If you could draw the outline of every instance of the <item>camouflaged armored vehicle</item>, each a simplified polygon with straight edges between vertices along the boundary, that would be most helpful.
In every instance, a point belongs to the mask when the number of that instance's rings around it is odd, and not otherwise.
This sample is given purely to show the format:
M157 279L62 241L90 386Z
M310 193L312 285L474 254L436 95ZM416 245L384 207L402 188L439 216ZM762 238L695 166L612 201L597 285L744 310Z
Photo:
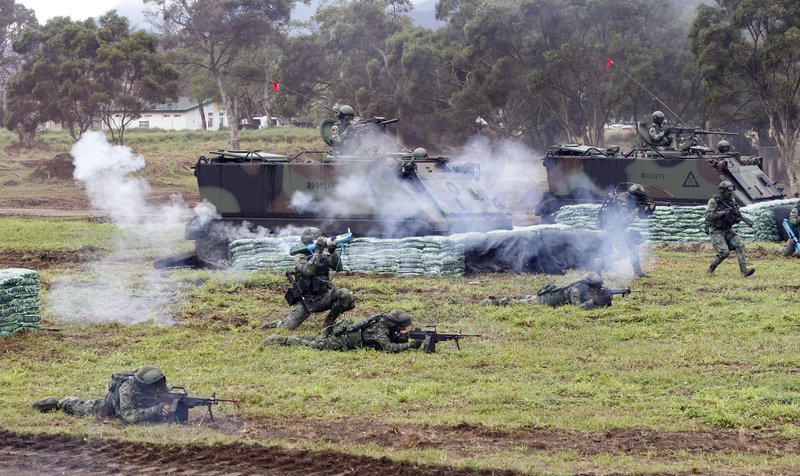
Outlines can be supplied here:
M251 229L262 227L273 230L288 226L315 226L331 236L349 229L357 236L394 237L437 235L511 228L511 216L498 210L479 181L480 171L478 164L451 164L447 157L430 157L422 147L411 152L386 135L385 126L397 119L373 118L357 122L358 147L322 152L305 152L293 157L253 151L219 150L199 158L194 167L201 199L214 205L219 216L210 221L197 216L187 225L186 238L196 242L196 251L200 258L209 261L224 259L230 235L225 232L225 225L246 225ZM331 146L330 130L335 121L326 119L320 126L322 139ZM196 264L190 260L181 264ZM160 263L164 266L177 263Z
M714 132L688 128L672 128L679 133L678 148L657 147L650 139L647 124L639 122L637 131L642 141L642 146L624 154L616 147L604 149L576 144L558 145L551 147L543 161L547 174L549 190L535 207L535 213L545 221L550 221L561 206L582 203L601 203L608 192L621 183L637 183L646 187L650 198L661 205L699 205L707 203L709 197L715 194L720 181L727 180L736 185L735 197L743 205L784 198L786 194L760 169L762 161L759 157L744 157L733 151L722 152L702 145L697 138L697 134L713 134Z

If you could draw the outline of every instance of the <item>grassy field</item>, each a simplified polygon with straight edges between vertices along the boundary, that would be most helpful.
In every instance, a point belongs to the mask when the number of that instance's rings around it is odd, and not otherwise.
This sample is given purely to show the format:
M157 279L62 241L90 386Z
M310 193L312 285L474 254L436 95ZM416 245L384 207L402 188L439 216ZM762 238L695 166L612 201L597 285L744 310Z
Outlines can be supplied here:
M42 313L49 331L0 339L0 381L4 405L0 406L0 427L16 431L57 433L179 445L249 442L381 456L412 462L564 474L589 471L614 472L796 473L800 468L798 452L754 452L735 448L714 452L656 451L634 454L582 449L549 450L511 443L500 449L406 446L353 440L347 444L313 435L289 437L260 430L265 425L327 425L339 423L344 427L383 425L414 433L461 425L501 432L544 430L556 435L586 435L587 440L613 429L633 429L670 435L699 432L700 437L731 432L789 442L800 438L800 318L794 307L800 284L800 260L775 257L778 244L766 243L748 246L757 274L751 279L741 279L731 259L711 279L703 273L712 256L711 246L684 248L657 246L650 253L651 275L631 284L643 292L615 299L614 307L593 311L520 305L501 308L478 307L477 302L489 296L528 293L544 284L569 282L579 276L481 275L456 278L402 277L356 275L336 277L337 284L353 290L358 303L353 318L399 307L411 311L417 324L437 323L442 331L480 332L484 337L464 340L460 352L451 343L441 343L436 354L414 352L392 355L369 351L342 353L259 345L271 332L259 330L260 323L283 315L285 278L270 272L243 274L194 270L166 271L165 283L181 293L170 309L175 326L66 323L56 318L47 302L52 284L60 279L87 280L78 269L54 267L42 270ZM101 396L111 372L147 364L160 365L173 383L186 385L193 394L240 398L242 404L217 410L232 426L194 427L98 425L96 419L36 413L27 406L31 400L47 395ZM9 237L3 249L80 249L88 245L109 249L110 225L83 220L0 218L0 236ZM319 319L305 323L297 332L319 333ZM615 288L628 283L609 277Z

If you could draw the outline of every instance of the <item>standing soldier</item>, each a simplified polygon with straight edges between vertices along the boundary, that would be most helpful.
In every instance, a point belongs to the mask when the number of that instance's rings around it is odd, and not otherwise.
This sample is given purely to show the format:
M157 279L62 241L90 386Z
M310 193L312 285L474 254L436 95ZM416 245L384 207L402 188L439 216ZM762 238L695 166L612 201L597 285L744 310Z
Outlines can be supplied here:
M527 295L499 298L491 298L483 300L479 305L484 306L504 306L516 303L537 304L547 305L554 307L571 304L582 309L592 309L600 307L606 307L611 305L611 293L604 292L602 276L594 272L589 272L584 275L581 280L558 287L551 285L545 286L538 291L536 295Z
M337 350L342 351L367 348L393 353L421 347L422 342L418 340L409 342L406 332L412 323L411 317L407 312L399 310L393 310L386 314L379 313L353 324L349 319L343 319L333 327L331 334L327 336L317 336L313 335L296 337L270 336L264 341L263 345L301 345L324 350Z
M731 248L735 250L741 274L745 277L751 276L756 270L746 266L745 248L743 242L737 233L732 230L732 226L742 220L741 213L733 195L735 187L730 181L723 181L718 186L719 194L712 196L709 201L705 215L705 228L717 253L706 273L712 275L720 263L730 255Z
M324 237L319 229L314 227L309 227L304 230L301 236L301 242L306 245L315 244L313 253L298 253L295 263L294 281L299 289L300 297L291 306L290 310L282 320L262 325L262 328L275 328L280 327L292 330L296 328L306 320L312 312L329 311L323 324L326 334L330 332L337 317L344 312L353 309L355 305L350 291L345 288L333 288L330 279L330 270L338 271L340 267L340 259L336 249L336 245L331 239Z
M140 397L149 393L168 393L171 389L162 371L156 367L144 366L131 373L114 373L110 382L107 395L103 398L91 400L82 400L76 397L64 397L59 399L55 397L47 397L34 401L31 405L34 409L44 412L56 410L62 410L68 414L81 416L93 414L118 417L125 423L154 422L165 422L169 414L170 406L162 403L152 404L152 400Z
M641 234L627 229L637 217L644 219L652 215L655 209L655 204L649 201L647 191L642 185L633 184L628 187L627 192L609 195L604 202L598 215L598 225L606 234L606 239L609 245L621 251L627 250L635 277L642 277L646 276L641 267L638 245L641 241Z
M666 147L670 146L672 142L672 138L669 136L668 131L663 129L662 125L665 117L662 111L654 111L652 115L652 124L649 129L649 135L651 140L655 146Z
M800 225L800 203L799 203L792 207L789 217L789 223L794 231L796 237L800 229L798 229L798 225ZM785 257L791 256L795 252L796 244L794 240L790 237L783 248L780 250L779 254Z

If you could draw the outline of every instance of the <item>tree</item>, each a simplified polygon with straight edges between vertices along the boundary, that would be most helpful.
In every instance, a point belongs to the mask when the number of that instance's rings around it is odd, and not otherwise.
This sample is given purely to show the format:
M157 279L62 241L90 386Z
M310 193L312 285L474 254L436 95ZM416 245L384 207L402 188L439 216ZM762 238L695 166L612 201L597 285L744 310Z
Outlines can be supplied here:
M231 149L239 149L237 104L231 94L232 69L243 52L259 46L270 38L281 34L280 27L288 21L292 7L296 0L276 0L267 2L259 0L145 0L146 4L154 5L166 31L173 31L181 48L190 53L185 56L187 64L207 70L213 78L228 119Z
M27 8L20 4L15 4L15 0L0 0L0 97L3 101L0 105L0 123L2 122L6 99L5 90L5 85L8 79L16 70L21 60L20 56L13 51L12 44L25 27L38 25L33 10Z
M25 62L10 83L9 92L14 93L9 112L15 121L6 121L6 127L13 129L34 120L60 122L75 141L100 118L111 130L113 139L121 144L124 139L124 128L147 107L174 97L177 91L177 73L174 68L165 65L157 56L155 37L142 31L131 33L126 19L111 11L101 17L98 25L91 19L76 23L65 17L52 18L43 28L28 28L14 45L15 51L26 56Z
M769 122L769 130L779 149L784 166L790 171L795 158L795 150L800 139L800 3L792 0L755 1L735 0L718 0L716 6L700 5L690 33L692 48L697 63L712 89L713 94L721 95L724 91L733 92L744 86L743 93L753 95ZM793 192L797 187L797 176L793 172L790 186ZM741 82L731 81L728 75L741 78Z

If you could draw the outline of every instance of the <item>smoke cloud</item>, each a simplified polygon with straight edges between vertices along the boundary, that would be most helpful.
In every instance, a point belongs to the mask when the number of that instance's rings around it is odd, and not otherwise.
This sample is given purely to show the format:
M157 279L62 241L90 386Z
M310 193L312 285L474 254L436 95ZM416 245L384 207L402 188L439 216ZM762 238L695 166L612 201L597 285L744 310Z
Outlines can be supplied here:
M133 154L129 147L110 145L101 132L86 132L72 148L75 168L74 179L84 186L91 204L95 209L105 212L118 229L109 244L110 252L106 258L87 266L76 275L65 275L57 277L48 296L49 305L54 317L59 320L74 321L135 323L149 321L164 324L173 324L168 308L180 298L180 293L167 279L166 275L153 269L151 260L177 253L180 247L187 247L183 237L183 226L191 212L180 196L174 195L165 203L154 205L147 202L151 190L146 180L131 175L145 167L144 158Z

